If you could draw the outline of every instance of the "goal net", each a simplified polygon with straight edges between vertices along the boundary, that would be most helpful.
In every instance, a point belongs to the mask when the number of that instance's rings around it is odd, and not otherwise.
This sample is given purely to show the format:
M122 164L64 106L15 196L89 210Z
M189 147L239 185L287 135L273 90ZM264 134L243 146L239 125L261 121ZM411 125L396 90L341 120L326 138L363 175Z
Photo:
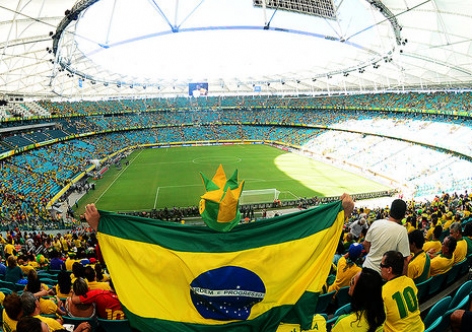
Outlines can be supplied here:
M248 204L269 203L274 201L274 200L279 198L280 191L274 188L272 189L252 190L242 191L239 202L241 204Z

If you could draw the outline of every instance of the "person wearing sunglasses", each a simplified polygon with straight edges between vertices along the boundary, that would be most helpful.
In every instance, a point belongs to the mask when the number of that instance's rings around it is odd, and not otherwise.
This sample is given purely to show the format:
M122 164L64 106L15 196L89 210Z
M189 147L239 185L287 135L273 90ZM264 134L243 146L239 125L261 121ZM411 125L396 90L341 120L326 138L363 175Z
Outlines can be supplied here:
M418 291L413 280L405 275L403 275L404 267L404 258L402 253L392 250L385 253L380 264L381 274L382 279L386 281L382 288L382 295L386 310L387 317L384 326L384 331L387 332L407 331L412 332L423 332L425 329L424 324L420 316L420 308L417 296Z

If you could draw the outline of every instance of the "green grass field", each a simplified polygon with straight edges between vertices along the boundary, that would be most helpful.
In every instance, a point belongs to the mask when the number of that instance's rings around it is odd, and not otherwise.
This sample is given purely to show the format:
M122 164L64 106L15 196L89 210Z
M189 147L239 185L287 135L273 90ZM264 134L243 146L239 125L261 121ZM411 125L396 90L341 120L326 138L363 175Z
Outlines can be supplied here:
M112 211L135 211L177 206L182 207L198 205L200 197L205 191L200 175L200 171L211 179L221 163L228 177L237 169L239 173L239 181L245 180L244 190L254 190L275 188L281 192L280 199L293 199L297 197L334 196L347 192L352 194L386 190L385 186L359 176L304 157L265 145L247 145L185 147L135 150L128 158L130 166L125 166L120 170L113 166L101 179L96 181L96 190L92 190L81 199L79 212L83 211L85 203L95 202L100 209Z

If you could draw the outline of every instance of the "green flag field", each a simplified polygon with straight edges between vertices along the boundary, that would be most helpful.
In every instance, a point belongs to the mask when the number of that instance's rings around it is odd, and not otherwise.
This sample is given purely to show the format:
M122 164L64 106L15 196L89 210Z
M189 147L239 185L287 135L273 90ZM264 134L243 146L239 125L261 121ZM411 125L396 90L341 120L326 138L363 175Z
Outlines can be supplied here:
M212 178L221 163L228 178L237 170L239 174L239 181L245 181L244 191L275 189L279 192L279 200L292 200L301 197L320 197L341 195L344 191L353 194L387 190L391 188L351 173L300 155L262 144L238 144L233 145L156 148L138 149L121 162L121 167L111 166L101 179L95 180L95 189L80 199L79 213L83 212L86 203L96 203L98 209L112 211L134 211L178 207L197 206L201 196L205 191L200 172Z

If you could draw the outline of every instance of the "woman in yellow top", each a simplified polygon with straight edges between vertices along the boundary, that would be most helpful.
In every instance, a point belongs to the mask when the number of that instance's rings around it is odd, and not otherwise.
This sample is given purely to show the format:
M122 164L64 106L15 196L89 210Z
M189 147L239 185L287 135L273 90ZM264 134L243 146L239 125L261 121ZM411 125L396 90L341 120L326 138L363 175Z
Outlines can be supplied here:
M415 217L413 216L408 216L406 220L406 222L405 226L407 230L407 233L411 233L413 231L417 229L417 221Z
M338 318L331 331L334 332L351 331L366 332L379 332L383 331L383 326L386 319L386 314L384 308L384 303L382 297L382 280L378 272L368 268L364 268L351 279L349 293L351 297L351 304L353 312L350 314L343 315Z
M69 295L72 289L72 284L71 273L68 271L61 270L63 271L60 271L57 277L58 282L57 283L55 287L56 294L60 299L64 301Z

